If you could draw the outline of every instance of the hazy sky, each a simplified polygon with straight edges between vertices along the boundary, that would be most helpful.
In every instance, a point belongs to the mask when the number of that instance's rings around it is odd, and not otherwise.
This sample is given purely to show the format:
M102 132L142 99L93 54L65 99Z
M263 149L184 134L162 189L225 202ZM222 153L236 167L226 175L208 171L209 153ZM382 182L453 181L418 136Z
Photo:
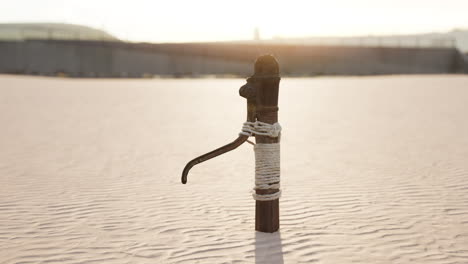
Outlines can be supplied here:
M274 36L292 37L301 36L392 34L450 30L454 28L468 28L468 0L307 0L301 1L297 0L277 1L234 0L230 1L215 0L171 1L147 0L0 0L0 22L62 22L87 25L103 29L122 39L136 41L167 42L230 40L249 39L253 38L254 27L259 27L262 38L270 38Z

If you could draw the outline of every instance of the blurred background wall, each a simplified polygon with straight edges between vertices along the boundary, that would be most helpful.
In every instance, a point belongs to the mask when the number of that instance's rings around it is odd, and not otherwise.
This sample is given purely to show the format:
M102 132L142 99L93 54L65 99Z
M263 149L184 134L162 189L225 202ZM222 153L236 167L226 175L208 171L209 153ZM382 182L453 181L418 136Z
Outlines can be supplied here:
M186 76L196 77L205 75L244 76L250 74L252 62L258 55L267 53L274 54L281 63L283 76L348 75L451 73L468 73L467 56L460 52L452 39L441 39L429 45L423 41L413 41L411 46L408 41L395 42L393 46L384 41L374 43L363 41L354 42L350 40L333 42L322 40L322 42L307 41L261 40L257 38L251 41L198 43L176 43L164 44L134 43L121 41L103 31L82 26L62 24L9 24L0 26L0 73L44 75L64 75L74 77L138 77L165 76L173 77Z

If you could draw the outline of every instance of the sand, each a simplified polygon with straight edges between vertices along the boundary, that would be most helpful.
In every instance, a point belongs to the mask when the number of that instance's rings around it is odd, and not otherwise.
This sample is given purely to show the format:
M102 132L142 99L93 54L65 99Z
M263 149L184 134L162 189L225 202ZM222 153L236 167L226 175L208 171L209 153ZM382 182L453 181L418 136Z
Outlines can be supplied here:
M281 232L269 234L254 232L254 202L251 196L254 160L252 146L247 143L234 151L193 168L186 185L180 184L180 174L185 164L194 157L227 143L236 137L245 118L245 101L238 96L238 89L245 81L241 79L151 80L82 80L34 77L0 76L0 263L347 263L468 263L468 76L433 76L345 77L282 80L280 95L280 121L283 127L282 144L282 176L283 196L280 201Z

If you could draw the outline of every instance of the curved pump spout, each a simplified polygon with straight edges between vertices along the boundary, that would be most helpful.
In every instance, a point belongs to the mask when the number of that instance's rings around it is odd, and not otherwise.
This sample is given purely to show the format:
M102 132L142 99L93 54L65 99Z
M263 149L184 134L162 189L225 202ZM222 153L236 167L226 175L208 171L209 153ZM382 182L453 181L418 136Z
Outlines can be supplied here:
M195 158L189 162L187 164L184 168L181 179L182 184L186 184L187 180L187 176L191 168L196 165L203 162L223 154L227 152L235 149L241 145L248 140L249 136L243 135L241 134L237 139L230 143L226 145L214 150L210 152ZM239 91L240 96L247 98L247 121L255 121L256 117L255 94L255 88L252 83L252 81L249 77L246 84L241 87Z
M183 184L186 184L187 180L187 176L190 169L197 164L201 163L208 160L223 154L229 151L233 150L241 145L248 140L248 136L242 135L240 135L237 139L230 143L224 146L214 150L210 152L200 156L188 162L183 171L181 180Z

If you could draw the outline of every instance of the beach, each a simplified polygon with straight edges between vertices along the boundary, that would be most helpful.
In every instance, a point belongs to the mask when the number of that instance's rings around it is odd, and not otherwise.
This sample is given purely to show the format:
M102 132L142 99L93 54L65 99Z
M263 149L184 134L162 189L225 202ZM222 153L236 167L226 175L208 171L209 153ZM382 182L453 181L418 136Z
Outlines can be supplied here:
M254 152L250 144L196 166L191 171L186 185L179 183L182 170L189 160L234 140L240 131L246 115L246 101L238 95L238 88L245 83L243 79L76 79L0 75L0 263L297 263L468 263L468 77L461 75L407 75L358 77L283 78L280 83L279 106L279 121L283 127L281 139L281 168L280 231L272 234L254 232L255 202L250 194L254 183Z

